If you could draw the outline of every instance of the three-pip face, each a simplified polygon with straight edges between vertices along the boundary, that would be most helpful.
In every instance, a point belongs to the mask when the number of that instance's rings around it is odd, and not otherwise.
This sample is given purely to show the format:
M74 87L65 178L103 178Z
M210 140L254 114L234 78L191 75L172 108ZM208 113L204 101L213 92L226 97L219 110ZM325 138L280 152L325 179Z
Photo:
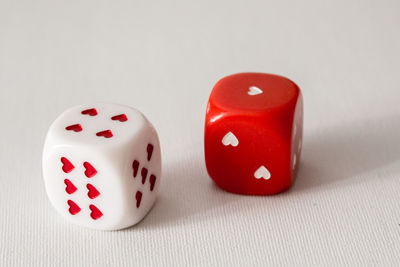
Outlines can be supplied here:
M300 160L303 126L303 102L300 90L296 84L283 77L269 74L255 73L242 73L223 78L216 84L211 93L207 108L205 126L205 157L208 173L218 186L230 192L251 195L265 195L278 193L287 189L291 186L297 171Z
M161 173L161 158L159 141L156 131L150 123L139 111L126 106L111 104L98 103L96 104L80 106L69 109L59 116L49 129L45 144L43 156L43 173L47 194L54 207L63 215L73 222L87 227L108 230L120 229L133 225L142 219L152 207L155 201Z

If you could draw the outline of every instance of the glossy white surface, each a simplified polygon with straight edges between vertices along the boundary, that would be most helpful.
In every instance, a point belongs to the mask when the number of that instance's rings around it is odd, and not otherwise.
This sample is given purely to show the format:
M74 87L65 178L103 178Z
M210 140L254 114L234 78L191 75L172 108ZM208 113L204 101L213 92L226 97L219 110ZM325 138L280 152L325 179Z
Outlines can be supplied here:
M45 142L43 156L43 175L48 196L55 209L68 220L76 224L95 229L110 230L116 230L134 225L144 217L154 204L161 178L161 161L160 148L157 133L148 120L138 111L130 107L114 104L94 103L87 105L76 106L63 112L50 127ZM98 171L93 177L85 175L85 161L90 164ZM100 194L94 198L89 198L87 184L93 185ZM63 171L62 158L67 158L74 167L71 171ZM65 130L68 125L80 124L83 130L78 132ZM69 180L78 190L69 193L66 189L65 179ZM112 137L106 138L95 134L108 129L113 133ZM80 209L79 213L71 212L68 204L72 200ZM95 108L97 115L93 116L83 115L82 111ZM127 121L111 120L114 116L122 114L126 115ZM154 145L150 161L147 158L147 148L148 144ZM140 163L135 178L132 163L136 160ZM150 190L150 175L155 175L156 181L154 188ZM141 169L147 169L146 180L142 184ZM95 206L101 213L100 217L92 213L91 205ZM136 195L138 191L143 195L138 203Z
M53 1L1 0L0 9L0 266L9 266L230 266L397 266L400 261L400 100L399 49L400 2L396 0L366 1L337 0L275 1L146 1ZM49 126L61 112L72 106L98 101L122 103L141 110L156 128L162 145L163 173L158 199L150 213L138 224L128 229L114 232L97 231L73 225L57 214L47 199L41 171L41 156L45 135ZM207 99L214 84L224 76L243 71L260 71L284 75L297 83L303 91L305 112L303 147L299 172L293 187L285 193L268 197L237 196L218 189L207 176L203 156L203 129Z

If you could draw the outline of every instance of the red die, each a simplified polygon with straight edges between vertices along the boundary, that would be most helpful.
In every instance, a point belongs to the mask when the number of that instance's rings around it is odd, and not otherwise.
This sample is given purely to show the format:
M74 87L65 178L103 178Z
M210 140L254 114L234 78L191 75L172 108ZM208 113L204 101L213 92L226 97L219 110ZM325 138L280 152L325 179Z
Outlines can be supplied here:
M303 101L299 87L291 81L283 77L269 74L255 73L240 73L223 78L216 84L211 93L206 111L205 132L205 157L208 173L218 186L227 191L240 194L255 195L265 195L278 193L289 188L294 180L299 164L302 141L303 123Z

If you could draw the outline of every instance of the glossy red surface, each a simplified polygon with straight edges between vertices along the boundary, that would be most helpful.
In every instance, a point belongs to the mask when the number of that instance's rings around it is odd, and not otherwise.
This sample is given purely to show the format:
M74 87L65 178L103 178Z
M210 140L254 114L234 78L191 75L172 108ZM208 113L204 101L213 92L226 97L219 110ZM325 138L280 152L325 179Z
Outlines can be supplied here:
M300 159L299 154L293 164L293 153L297 153L297 149L292 151L292 141L302 137L302 107L297 109L301 114L297 117L298 137L292 138L295 111L297 102L302 105L301 92L296 84L286 78L276 75L257 73L240 73L223 78L216 84L211 93L207 108L205 126L205 157L208 173L218 186L227 191L240 194L253 195L265 195L278 193L287 189L291 186Z

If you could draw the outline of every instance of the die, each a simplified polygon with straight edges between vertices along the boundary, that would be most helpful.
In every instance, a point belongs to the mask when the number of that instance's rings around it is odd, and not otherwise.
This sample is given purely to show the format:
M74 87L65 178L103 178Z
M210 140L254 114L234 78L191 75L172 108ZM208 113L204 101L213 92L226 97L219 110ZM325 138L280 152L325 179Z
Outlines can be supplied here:
M50 127L45 142L43 153L43 177L48 198L57 211L72 222L76 224L91 228L105 230L116 230L128 227L137 223L149 212L155 202L159 186L161 173L161 156L159 140L155 129L142 113L130 107L121 105L104 103L97 103L74 107L67 110L58 117Z
M217 82L210 95L206 111L204 141L204 149L206 166L209 175L219 187L229 192L248 195L267 195L279 193L289 188L292 184L296 175L300 161L303 131L303 99L300 89L295 83L286 78L277 75L258 73L240 73L223 78Z

